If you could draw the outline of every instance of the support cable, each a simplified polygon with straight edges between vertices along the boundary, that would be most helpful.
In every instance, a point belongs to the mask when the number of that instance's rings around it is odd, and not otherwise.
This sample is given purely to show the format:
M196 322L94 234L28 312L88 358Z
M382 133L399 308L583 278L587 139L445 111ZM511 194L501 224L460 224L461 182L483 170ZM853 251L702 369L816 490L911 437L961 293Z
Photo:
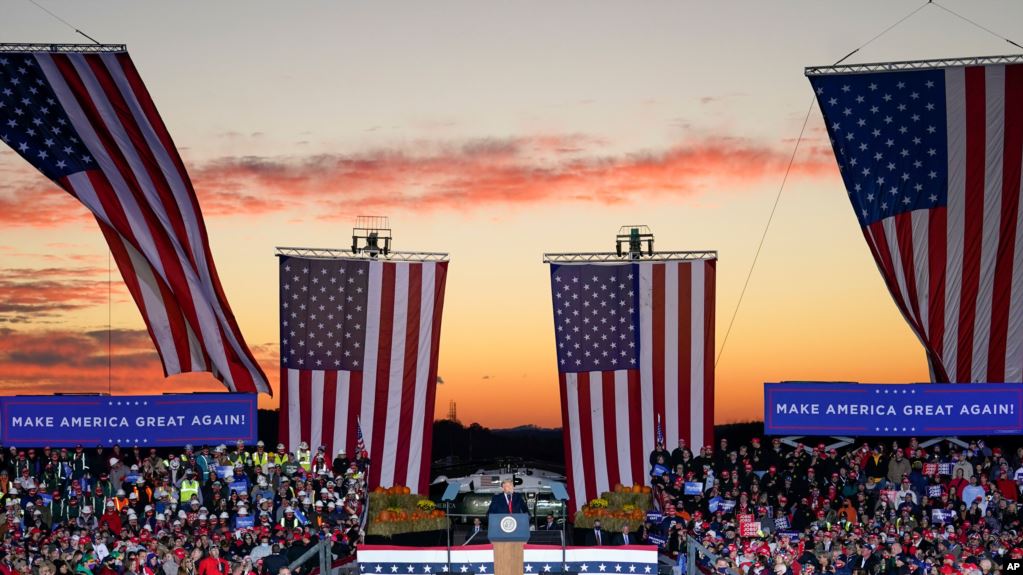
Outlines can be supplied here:
M76 33L88 39L99 46L101 43L66 20L45 7L35 0L26 0L55 19L64 24L74 31Z
M812 97L801 128L780 186L777 193L744 283L714 363L715 370L722 356L752 275L759 258L769 230L796 157L797 152L804 135L816 98ZM902 23L918 13L934 1L928 0L911 12L898 20L850 52L832 65L838 65L868 45L877 40Z
M749 283L780 201L781 196L795 160L798 149L801 142L816 99L812 97L805 116L791 156L768 218L741 291L717 356L714 365L716 369L724 350Z
M1023 45L1001 35L982 25L937 2L931 1L930 3L950 14L988 33L993 36L1002 40L1018 48L1023 49Z

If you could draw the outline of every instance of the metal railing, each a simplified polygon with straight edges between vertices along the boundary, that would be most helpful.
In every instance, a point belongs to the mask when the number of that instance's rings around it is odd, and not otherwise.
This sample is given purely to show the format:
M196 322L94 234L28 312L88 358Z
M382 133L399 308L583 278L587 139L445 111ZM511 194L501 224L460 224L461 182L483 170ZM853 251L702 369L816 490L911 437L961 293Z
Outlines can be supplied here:
M50 44L40 43L0 43L0 53L8 52L44 52L67 53L90 53L113 52L125 52L127 47L123 44L68 44L54 43Z
M439 262L448 261L449 253L439 252L411 251L391 251L385 254L381 251L372 256L362 251L354 252L349 249L282 247L276 247L275 256L300 257L314 259L336 259L340 258L349 259L389 261L432 262Z
M834 75L868 72L927 69L996 64L1011 64L1023 61L1023 54L976 57L952 58L875 63L853 64L834 66L820 66L806 67L804 71L806 76Z
M714 259L718 257L717 251L711 250L701 250L697 251L664 251L647 254L635 259L631 258L627 253L620 255L615 252L589 252L567 253L543 253L543 263L592 263L599 262L632 263L655 261L688 261Z

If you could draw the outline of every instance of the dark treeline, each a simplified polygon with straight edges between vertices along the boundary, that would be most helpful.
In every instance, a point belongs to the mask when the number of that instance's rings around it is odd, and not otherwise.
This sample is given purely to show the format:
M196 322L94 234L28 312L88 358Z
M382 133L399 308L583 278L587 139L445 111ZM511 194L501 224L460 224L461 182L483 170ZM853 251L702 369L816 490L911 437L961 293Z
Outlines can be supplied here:
M498 462L504 460L521 460L525 462L544 462L560 468L564 466L564 449L561 428L541 428L533 426L525 426L509 429L491 429L476 423L467 425L449 420L434 421L432 458L444 467L454 466L470 462ZM748 443L750 438L763 434L762 422L754 422L716 426L717 438L727 438L732 446ZM278 411L261 409L258 414L259 438L272 450L278 442ZM676 445L669 440L669 450Z

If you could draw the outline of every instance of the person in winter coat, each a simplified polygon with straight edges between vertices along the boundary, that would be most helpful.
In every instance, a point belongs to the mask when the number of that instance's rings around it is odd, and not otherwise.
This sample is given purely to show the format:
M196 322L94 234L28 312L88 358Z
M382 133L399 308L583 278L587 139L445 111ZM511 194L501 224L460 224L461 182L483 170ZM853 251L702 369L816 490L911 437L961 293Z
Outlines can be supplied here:
M200 561L197 571L198 575L229 575L231 570L230 564L225 560L220 557L220 548L212 545L209 550L209 555Z
M106 509L99 521L99 527L106 527L114 536L119 536L123 527L120 515L116 509L113 501L108 501L106 505Z
M909 476L912 470L909 460L904 457L902 450L896 450L894 456L888 463L887 478L890 483L895 486L899 486L904 476Z

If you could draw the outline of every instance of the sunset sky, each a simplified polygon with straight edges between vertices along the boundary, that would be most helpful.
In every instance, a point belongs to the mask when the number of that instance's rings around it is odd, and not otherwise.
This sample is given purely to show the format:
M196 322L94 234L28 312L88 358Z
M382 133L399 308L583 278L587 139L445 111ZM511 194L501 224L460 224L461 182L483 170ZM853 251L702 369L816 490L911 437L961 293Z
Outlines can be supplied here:
M455 399L460 420L498 427L526 424L561 426L549 283L543 252L613 250L614 235L622 224L649 224L661 249L718 249L717 347L722 341L812 94L802 68L832 63L923 3L898 1L595 2L591 1L281 2L39 1L101 42L126 44L189 168L204 213L217 266L241 329L276 389L278 353L276 246L346 247L356 215L389 215L397 248L451 253L441 345L437 412L442 418ZM717 422L762 419L762 382L795 379L888 382L926 381L924 352L891 301L852 214L816 107L756 270L717 370ZM108 250L88 210L2 146L0 169L0 393L104 392L108 389L107 342L108 311L113 322L113 393L223 390L207 373L164 378L138 310L113 269L112 306L108 308ZM858 62L1015 53L1013 47L932 6L849 59ZM0 21L3 42L77 42L85 40L25 0L5 0ZM997 32L1022 41L1023 3L946 0L947 5ZM277 407L277 398L263 397L261 407Z

